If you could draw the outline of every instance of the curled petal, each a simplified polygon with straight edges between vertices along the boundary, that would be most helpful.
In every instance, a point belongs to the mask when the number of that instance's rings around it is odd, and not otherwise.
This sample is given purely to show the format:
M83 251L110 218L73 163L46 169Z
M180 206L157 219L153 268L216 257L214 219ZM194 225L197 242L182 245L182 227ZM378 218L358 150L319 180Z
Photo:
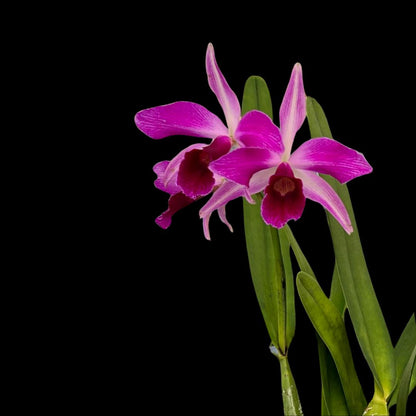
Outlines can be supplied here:
M225 219L225 206L228 202L241 196L246 195L246 189L244 186L240 185L230 182L224 182L213 194L206 204L202 207L199 213L203 221L203 227L205 238L210 241L209 223L210 217L215 210L219 210L220 218L230 227L229 223Z
M168 193L172 195L178 192L180 192L180 188L176 184L176 179L167 183L164 182L165 177L165 173L169 165L170 161L161 161L153 166L153 171L157 174L157 178L154 182L155 187L158 189Z
M280 122L280 129L285 149L285 156L287 159L290 154L294 138L296 133L300 128L304 121L306 116L306 95L304 89L302 74L302 67L298 62L293 68L290 80L288 85L281 105L279 114Z
M143 110L137 113L135 117L136 126L144 133L154 139L159 139L174 135L184 135L197 137L214 138L221 135L228 135L228 130L221 120L203 106L196 103L184 101L180 101L169 104Z
M154 172L157 174L157 178L155 181L155 187L159 189L172 195L177 193L181 191L181 188L177 185L177 180L179 168L186 154L191 151L197 149L201 149L207 146L202 143L198 143L189 146L180 152L170 161L163 161L156 164L153 168Z
M244 185L248 187L251 177L257 172L277 165L280 160L278 154L266 149L245 147L247 148L239 148L229 153L210 164L211 170L220 175L234 182Z
M299 169L303 169L325 174L329 174L342 183L344 183L354 178L371 172L372 168L362 154L334 140L327 138L314 138L304 143L291 155L290 162L293 167Z
M228 227L231 232L233 232L233 228L231 224L229 222L226 217L226 207L225 205L217 209L219 217L224 224Z
M302 190L302 181L294 176L290 166L286 163L281 163L275 173L270 178L269 183L265 190L265 195L262 202L261 213L265 223L281 229L290 219L296 220L301 217L305 206L305 197Z
M170 196L168 203L168 209L162 213L159 217L157 217L155 221L161 228L166 229L171 225L172 216L181 209L195 201L191 198L190 198L180 192Z
M225 78L221 72L217 64L213 45L210 43L207 48L206 57L206 71L207 73L209 86L216 96L222 108L229 128L231 133L235 131L241 116L241 108L238 99L236 95L229 86Z
M303 190L306 197L307 198L319 203L332 214L349 235L353 230L348 213L342 201L338 195L330 185L316 173L295 169L295 174L303 181Z
M241 119L235 133L235 140L245 147L254 147L265 148L282 155L284 149L282 140L280 130L266 114L257 110L252 110L244 115Z

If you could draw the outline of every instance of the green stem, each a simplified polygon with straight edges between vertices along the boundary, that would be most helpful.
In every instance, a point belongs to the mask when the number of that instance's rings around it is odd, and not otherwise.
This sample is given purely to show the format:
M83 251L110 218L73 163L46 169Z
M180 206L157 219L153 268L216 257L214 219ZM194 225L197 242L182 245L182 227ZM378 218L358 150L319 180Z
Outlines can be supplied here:
M279 360L281 376L281 385L284 413L285 416L303 416L303 412L295 382L289 364L288 360L287 355L280 354L274 346L271 346L271 351Z

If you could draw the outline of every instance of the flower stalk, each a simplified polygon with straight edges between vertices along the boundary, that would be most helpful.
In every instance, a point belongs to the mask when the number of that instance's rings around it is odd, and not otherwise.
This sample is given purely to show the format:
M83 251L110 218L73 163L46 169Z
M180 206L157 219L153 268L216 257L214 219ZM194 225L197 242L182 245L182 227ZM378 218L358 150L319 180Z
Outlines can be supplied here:
M278 350L272 345L270 347L270 352L278 358L280 367L281 377L281 384L283 407L284 411L284 415L303 416L303 412L296 385L289 363L287 355L280 354Z

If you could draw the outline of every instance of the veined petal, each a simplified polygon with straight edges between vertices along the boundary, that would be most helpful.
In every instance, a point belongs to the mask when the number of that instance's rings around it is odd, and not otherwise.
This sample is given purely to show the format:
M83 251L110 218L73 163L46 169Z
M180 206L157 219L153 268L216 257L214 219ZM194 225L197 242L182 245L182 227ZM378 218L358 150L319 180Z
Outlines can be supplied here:
M353 230L348 213L341 199L329 184L316 173L298 169L294 170L295 175L301 179L303 183L303 190L305 197L319 203L332 214L349 235Z
M287 160L290 154L294 138L296 133L304 122L306 115L306 95L304 89L301 64L297 63L292 70L291 77L288 85L281 105L279 114L280 122L280 130L282 137L285 150L285 159Z
M268 115L258 110L252 110L245 114L240 121L235 132L235 140L245 147L254 147L265 148L282 155L284 148L279 128L275 125Z
M206 71L207 73L209 86L216 96L222 108L231 134L233 134L237 126L241 116L241 108L238 99L236 95L229 86L225 78L221 72L217 64L213 45L209 43L206 54Z
M212 213L216 210L220 210L220 218L230 227L229 223L224 221L225 219L225 205L230 201L246 194L246 188L242 185L237 184L230 182L224 182L213 194L206 204L202 207L199 213L200 217L203 221L203 227L205 238L210 241L209 223L210 217Z
M314 138L302 144L290 157L290 164L295 168L308 170L320 173L329 174L342 183L344 183L359 176L370 173L372 169L362 153L360 153L334 140L327 138Z
M219 118L204 107L196 103L184 101L179 101L170 104L154 107L140 111L136 114L135 119L136 126L145 134L154 139L159 139L174 135L184 135L197 137L214 138L218 136L228 134L228 129Z
M239 148L229 153L210 164L210 169L216 173L234 182L244 185L248 187L251 177L257 172L268 168L272 166L277 166L280 160L279 155L266 149L246 147L244 148Z

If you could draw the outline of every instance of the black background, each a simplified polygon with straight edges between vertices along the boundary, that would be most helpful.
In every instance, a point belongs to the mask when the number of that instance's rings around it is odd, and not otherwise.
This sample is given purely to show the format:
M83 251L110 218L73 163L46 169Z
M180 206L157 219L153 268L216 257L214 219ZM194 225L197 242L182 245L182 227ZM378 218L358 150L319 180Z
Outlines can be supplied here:
M415 91L409 27L404 12L376 14L342 9L301 12L297 7L272 9L256 5L227 12L212 5L195 8L162 5L110 6L96 10L77 10L71 23L65 25L58 68L64 71L56 93L66 100L77 99L60 117L67 153L72 156L67 181L69 194L61 203L64 209L56 236L65 241L56 254L58 280L53 284L52 308L45 306L46 330L56 340L46 351L57 355L51 380L66 380L60 392L62 408L86 399L88 409L107 408L118 414L156 414L160 412L179 412L185 414L220 411L236 414L243 410L261 414L282 414L279 366L268 350L269 340L252 286L245 249L240 199L227 205L228 218L235 230L231 234L214 213L210 224L212 241L205 241L198 212L204 201L197 202L176 214L169 230L161 230L153 221L167 207L167 195L154 188L152 166L159 161L169 159L196 139L176 136L153 142L136 128L133 115L141 109L181 100L195 101L223 118L221 109L206 80L205 53L209 41L213 43L220 68L241 101L245 80L251 75L262 75L270 88L276 117L294 63L302 63L306 93L319 101L327 115L334 138L364 153L375 172L351 182L349 187L372 280L394 344L414 311L413 278L414 218L412 152L414 132L413 101ZM318 414L320 407L320 382L315 334L297 297L297 331L288 354L305 414ZM334 262L324 211L318 204L308 200L303 217L290 225L324 289L328 291ZM358 348L347 316L357 369L369 400L372 394L372 376ZM295 147L310 137L306 122L295 139ZM412 396L408 410L416 407Z

